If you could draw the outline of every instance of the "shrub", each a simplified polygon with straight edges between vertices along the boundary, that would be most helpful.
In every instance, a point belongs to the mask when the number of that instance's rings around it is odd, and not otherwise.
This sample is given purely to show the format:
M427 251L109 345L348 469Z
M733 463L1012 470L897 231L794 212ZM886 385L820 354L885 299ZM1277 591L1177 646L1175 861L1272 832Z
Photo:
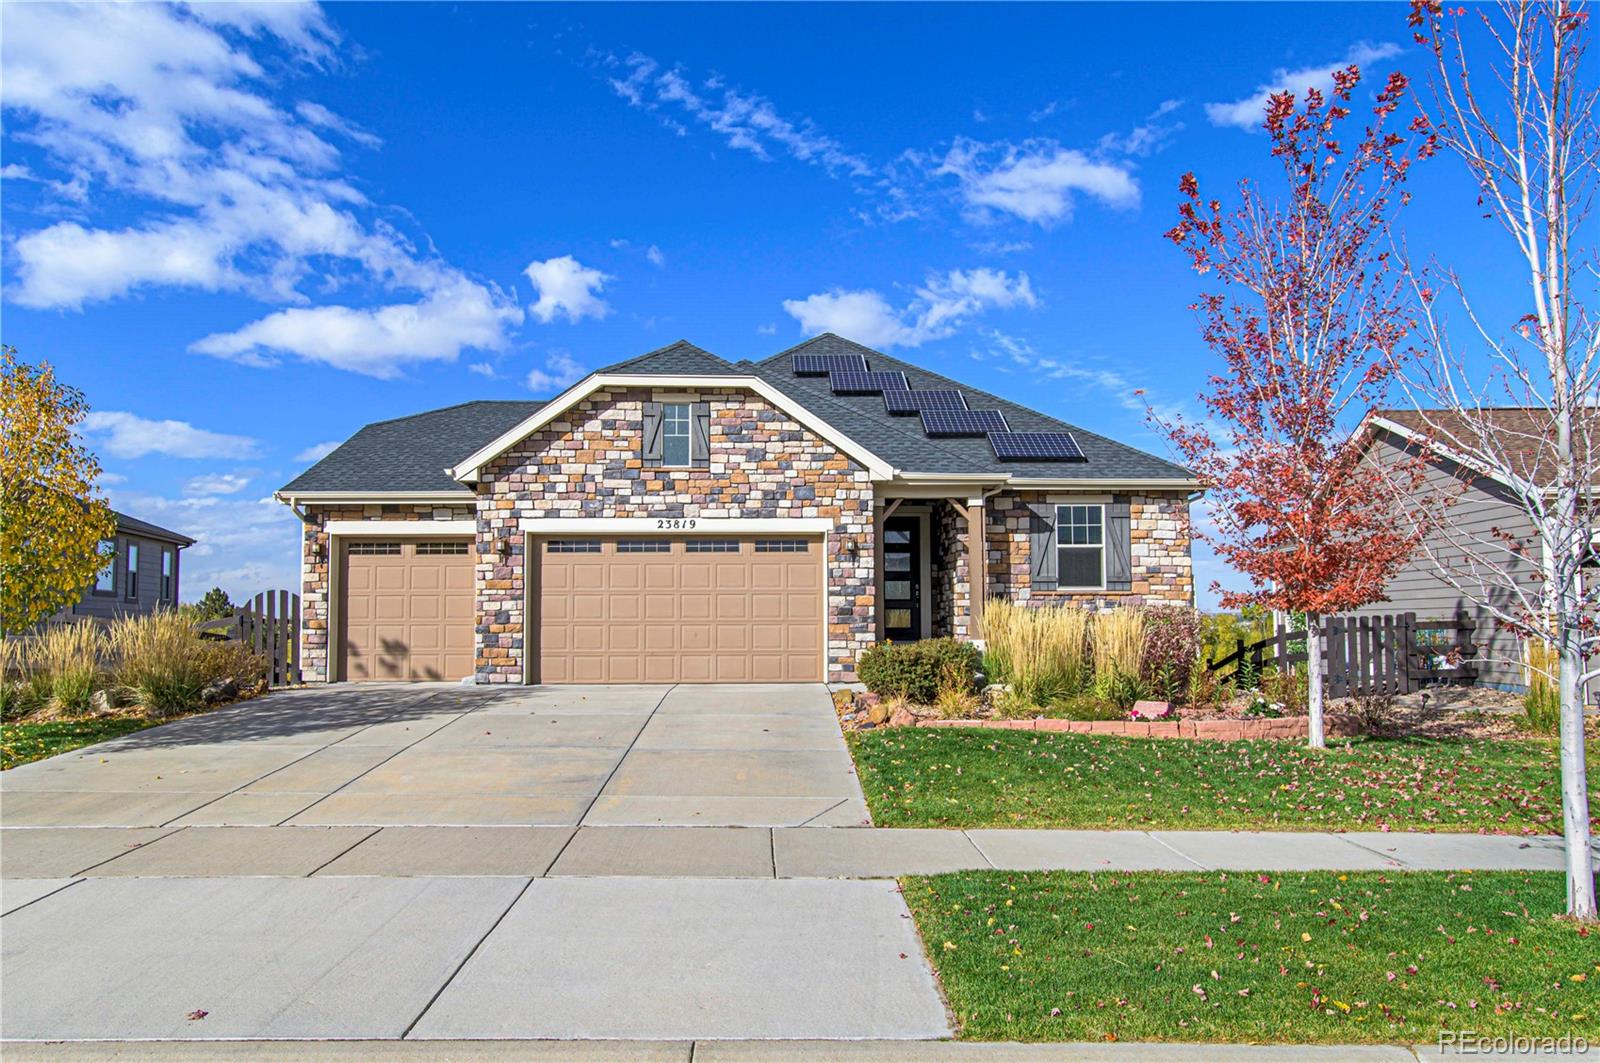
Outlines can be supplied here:
M166 610L146 616L125 618L114 623L111 633L116 681L145 712L158 717L194 710L202 705L201 692L212 680L230 678L247 682L265 674L265 661L240 643L203 640L196 635L188 618L176 610Z
M1064 604L1032 608L1000 599L991 599L984 609L984 633L995 677L1010 684L1015 692L1035 706L1083 691L1091 680L1089 648L1090 614L1081 608Z
M1175 702L1184 700L1193 671L1200 666L1201 644L1201 617L1195 610L1178 606L1161 606L1147 609L1144 614L1147 636L1143 665L1143 678L1158 690L1166 700Z
M92 623L52 625L33 638L28 663L30 678L37 676L36 683L48 682L51 707L60 713L77 715L90 712L94 692L103 685L104 637L99 627Z
M1137 701L1146 697L1148 690L1143 681L1135 674L1128 674L1117 670L1113 670L1096 676L1096 693L1100 699L1112 705L1121 713L1126 713Z
M1525 667L1526 690L1523 697L1524 724L1531 731L1542 734L1555 734L1559 729L1559 692L1556 681L1558 670L1557 654L1552 646L1539 640L1530 639L1525 644Z
M1106 720L1119 720L1125 718L1126 710L1120 708L1114 703L1092 695L1081 694L1074 697L1061 700L1048 707L1046 715L1055 718L1083 721Z
M1094 668L1097 681L1109 682L1111 677L1118 676L1127 677L1137 681L1142 675L1148 635L1145 610L1137 608L1117 608L1094 616L1092 638L1094 653Z
M938 638L906 643L882 642L863 653L857 665L857 675L868 690L883 697L901 697L920 704L931 704L938 697L942 682L953 676L965 676L965 690L971 691L981 660L978 650L969 643L950 638Z

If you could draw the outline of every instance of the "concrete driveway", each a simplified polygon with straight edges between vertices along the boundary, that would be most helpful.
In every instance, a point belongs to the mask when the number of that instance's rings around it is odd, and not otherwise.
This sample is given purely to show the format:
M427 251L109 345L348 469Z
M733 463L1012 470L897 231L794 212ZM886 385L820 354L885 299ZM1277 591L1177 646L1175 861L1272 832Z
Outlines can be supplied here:
M772 827L865 824L867 812L825 688L815 687L466 688L460 687L341 687L283 693L0 774L0 1036L6 1039L425 1038L929 1038L948 1034L948 1020L908 912L892 881L776 878Z
M0 778L5 827L308 826L540 826L619 825L738 826L865 825L867 811L826 690L820 686L658 686L506 688L364 685L286 692L6 772Z

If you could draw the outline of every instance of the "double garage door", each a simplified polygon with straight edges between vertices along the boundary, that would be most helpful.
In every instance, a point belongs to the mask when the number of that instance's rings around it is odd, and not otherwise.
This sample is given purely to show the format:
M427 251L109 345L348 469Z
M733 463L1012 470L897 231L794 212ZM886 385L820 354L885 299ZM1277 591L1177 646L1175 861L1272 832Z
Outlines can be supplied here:
M540 683L741 682L817 682L823 680L824 594L821 539L803 537L649 538L631 536L529 540L530 681ZM394 541L348 542L341 551L341 675L348 680L457 680L474 672L474 569L469 542Z
M621 538L534 539L532 556L537 559L537 673L529 678L542 683L730 682L814 682L822 680L824 594L821 539L757 537L729 538L696 537L679 539Z

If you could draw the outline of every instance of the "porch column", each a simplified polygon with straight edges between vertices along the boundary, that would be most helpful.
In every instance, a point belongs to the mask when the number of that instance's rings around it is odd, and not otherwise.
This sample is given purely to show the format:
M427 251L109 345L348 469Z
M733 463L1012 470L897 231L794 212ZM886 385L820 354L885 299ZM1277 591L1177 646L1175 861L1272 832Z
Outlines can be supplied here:
M984 532L984 500L981 496L967 499L966 514L968 522L968 567L970 610L970 629L968 635L969 639L982 639L983 605L987 583L987 566L986 543Z

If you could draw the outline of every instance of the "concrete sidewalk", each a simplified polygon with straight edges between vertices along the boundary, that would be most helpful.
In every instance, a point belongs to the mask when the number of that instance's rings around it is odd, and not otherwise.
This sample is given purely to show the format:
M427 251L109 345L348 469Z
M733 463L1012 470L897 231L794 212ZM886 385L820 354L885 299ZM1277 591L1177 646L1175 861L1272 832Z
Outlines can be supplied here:
M360 1063L367 1060L428 1061L432 1063L753 1063L770 1060L776 1063L912 1063L919 1060L1018 1063L1025 1061L1081 1061L1087 1063L1408 1063L1448 1057L1432 1046L1316 1045L1258 1045L1127 1043L1036 1044L939 1041L769 1041L730 1040L664 1041L529 1041L507 1040L445 1041L274 1041L5 1043L4 1054L9 1063L101 1063L108 1060L291 1063L302 1060Z
M1112 871L1517 870L1562 870L1563 850L1560 838L1439 834L1277 832L1273 833L1008 830L949 830L726 827L454 827L174 826L165 828L5 828L0 831L0 879L4 879L3 912L21 905L36 882L111 877L207 878L341 876L400 878L426 876L733 878L737 879L884 878L975 869Z

